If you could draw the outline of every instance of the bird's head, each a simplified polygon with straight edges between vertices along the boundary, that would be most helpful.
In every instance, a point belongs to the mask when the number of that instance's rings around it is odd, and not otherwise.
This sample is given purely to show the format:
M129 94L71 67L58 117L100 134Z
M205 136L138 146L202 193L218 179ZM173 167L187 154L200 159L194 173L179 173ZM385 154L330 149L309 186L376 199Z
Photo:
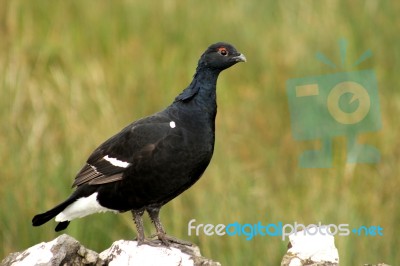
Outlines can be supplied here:
M207 50L203 54L200 59L199 63L199 67L203 67L219 71L221 71L230 67L239 62L246 62L245 56L236 50L235 47L228 43L220 42L210 45Z

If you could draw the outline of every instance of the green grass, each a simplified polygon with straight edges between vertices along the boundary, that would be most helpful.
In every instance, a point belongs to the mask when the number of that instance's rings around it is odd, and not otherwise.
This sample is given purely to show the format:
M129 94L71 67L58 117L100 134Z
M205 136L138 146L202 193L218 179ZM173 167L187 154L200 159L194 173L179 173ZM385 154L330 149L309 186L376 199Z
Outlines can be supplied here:
M33 214L47 210L67 197L74 177L91 151L99 144L131 121L164 108L190 82L199 56L209 44L222 40L231 42L248 58L248 63L235 66L221 75L218 86L217 140L214 158L206 173L196 185L162 209L161 218L169 234L198 243L204 255L227 265L278 265L286 249L287 242L275 237L258 237L248 242L243 237L187 236L187 223L194 218L199 223L225 224L237 221L244 223L315 223L319 221L330 224L347 223L354 226L379 225L384 228L384 237L343 236L335 238L342 265L384 262L393 265L400 265L399 240L400 210L399 201L400 96L398 72L400 68L400 39L398 35L400 4L389 1L227 1L169 1L146 3L142 1L2 1L0 9L0 205L0 257L56 237L54 221L39 228L30 227ZM333 73L331 69L315 59L314 54L320 50L335 62L339 62L338 40L343 37L348 40L348 61L352 62L369 48L375 55L361 65L360 69L374 68L378 79L383 128L378 132L365 134L361 139L378 147L382 156L381 163L372 165L345 165L345 140L342 136L334 140L334 167L329 169L301 169L296 165L300 152L314 143L298 143L292 138L285 87L286 79ZM66 232L93 250L102 251L117 239L131 239L136 235L130 215L101 214L74 221ZM153 229L146 218L147 234Z

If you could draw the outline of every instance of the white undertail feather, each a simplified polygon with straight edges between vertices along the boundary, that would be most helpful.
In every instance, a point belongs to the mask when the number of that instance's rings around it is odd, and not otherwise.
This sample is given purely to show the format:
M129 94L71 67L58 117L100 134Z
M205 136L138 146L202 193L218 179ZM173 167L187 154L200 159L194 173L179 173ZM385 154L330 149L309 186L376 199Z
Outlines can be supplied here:
M106 212L108 211L117 212L117 211L110 209L101 206L97 200L97 192L89 196L80 198L71 204L55 217L55 221L59 222L70 221L77 218L81 218L88 215L101 212Z

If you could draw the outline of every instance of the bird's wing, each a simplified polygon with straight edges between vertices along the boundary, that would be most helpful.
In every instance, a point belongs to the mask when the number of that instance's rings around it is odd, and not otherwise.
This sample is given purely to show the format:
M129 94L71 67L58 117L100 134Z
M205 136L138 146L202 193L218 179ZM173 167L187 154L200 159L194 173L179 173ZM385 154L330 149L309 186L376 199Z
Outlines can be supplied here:
M109 183L121 180L125 171L130 167L134 166L136 162L150 157L154 151L161 147L165 147L165 140L178 137L180 130L174 130L175 126L175 122L163 117L148 117L150 118L140 120L130 125L114 136L109 139L101 145L92 153L84 166L77 175L73 184L73 187L85 184L94 185Z

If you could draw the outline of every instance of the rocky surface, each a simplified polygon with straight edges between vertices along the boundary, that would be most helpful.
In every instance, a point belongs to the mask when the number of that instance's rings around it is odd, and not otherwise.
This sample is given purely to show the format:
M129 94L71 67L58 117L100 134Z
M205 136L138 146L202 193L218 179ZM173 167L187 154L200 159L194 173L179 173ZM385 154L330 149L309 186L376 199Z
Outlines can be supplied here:
M45 266L56 266L60 265L71 266L91 265L96 266L102 266L106 265L115 266L120 265L129 266L136 265L145 266L154 265L173 266L177 265L184 266L220 266L221 264L201 256L199 248L193 245L182 245L173 243L169 248L164 246L153 246L145 245L137 246L137 241L132 241L120 240L113 243L111 247L98 254L94 251L87 249L76 240L68 235L64 234L49 242L43 242L31 247L24 251L13 253L6 257L0 264L0 266L32 266L36 265ZM338 252L334 243L334 237L323 231L313 235L298 232L289 236L290 241L287 252L282 259L281 266L335 266L339 265L339 259ZM366 264L363 266L391 266L383 263L378 264Z
M121 240L114 242L110 248L104 251L99 254L82 246L78 241L68 235L64 234L49 242L44 242L31 247L24 251L11 254L2 261L0 265L5 266L39 265L43 266L74 265L94 265L98 266L109 265L124 265L128 266L133 265L158 265L173 266L177 265L186 266L195 266L199 265L210 266L220 266L220 263L208 259L201 256L199 248L193 245L191 246L177 244L173 244L169 247L160 246L155 247L147 245L137 246L137 241L129 241Z

